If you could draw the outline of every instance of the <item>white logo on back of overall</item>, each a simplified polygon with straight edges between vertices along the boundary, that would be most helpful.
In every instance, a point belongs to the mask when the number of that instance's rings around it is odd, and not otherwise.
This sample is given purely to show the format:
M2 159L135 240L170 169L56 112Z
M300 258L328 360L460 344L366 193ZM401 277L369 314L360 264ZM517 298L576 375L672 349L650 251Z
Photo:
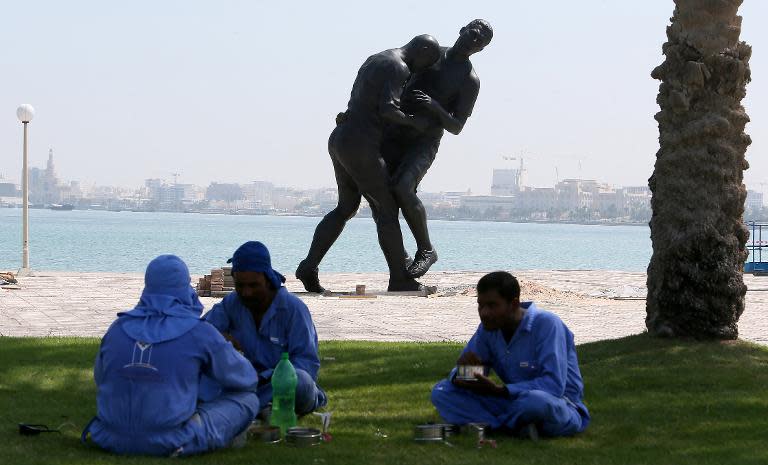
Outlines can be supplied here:
M157 371L157 368L151 364L152 344L140 341L136 341L133 348L131 362L125 365L124 368L133 367L148 368Z

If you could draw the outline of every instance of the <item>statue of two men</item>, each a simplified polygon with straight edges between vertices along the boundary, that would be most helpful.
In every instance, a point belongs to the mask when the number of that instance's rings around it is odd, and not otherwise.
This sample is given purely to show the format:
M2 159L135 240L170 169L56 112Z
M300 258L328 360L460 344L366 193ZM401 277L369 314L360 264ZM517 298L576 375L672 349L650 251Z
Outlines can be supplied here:
M437 254L429 238L426 211L416 193L418 185L435 159L444 130L458 135L472 112L479 90L479 80L469 59L471 55L480 51L491 41L493 30L488 22L477 18L462 28L453 47L441 47L431 35L419 35L402 47L384 51L369 57L361 67L353 86L347 111L338 115L328 146L338 187L338 205L322 219L316 228L307 257L297 266L296 275L308 292L324 292L318 277L318 267L322 259L341 233L347 221L356 214L362 197L368 201L376 224L379 242L390 270L389 291L419 291L424 287L415 279L425 274L437 260ZM417 242L417 251L412 261L404 249L398 209L402 212Z

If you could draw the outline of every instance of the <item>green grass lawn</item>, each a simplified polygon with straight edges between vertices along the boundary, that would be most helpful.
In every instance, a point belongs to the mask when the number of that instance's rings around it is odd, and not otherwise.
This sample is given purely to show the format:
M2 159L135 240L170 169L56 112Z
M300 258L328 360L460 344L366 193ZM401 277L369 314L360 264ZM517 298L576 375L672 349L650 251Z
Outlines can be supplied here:
M768 464L768 348L745 343L711 343L659 340L645 335L582 345L578 348L586 389L586 401L594 420L586 432L573 438L533 442L498 437L498 449L476 449L468 438L458 438L454 447L438 444L417 444L412 441L413 425L438 419L429 400L430 387L450 370L461 347L455 344L331 342L321 343L321 384L330 395L329 409L334 411L332 426L333 441L311 449L292 449L284 444L268 445L251 440L244 449L228 450L183 460L193 463L272 464L393 464L510 463L533 464ZM0 464L166 463L167 459L115 457L79 443L80 430L95 412L95 390L90 371L99 340L75 338L0 338ZM69 422L77 427L64 426L63 433L26 437L17 434L17 422L44 423L52 427ZM318 426L317 416L304 417L302 424Z

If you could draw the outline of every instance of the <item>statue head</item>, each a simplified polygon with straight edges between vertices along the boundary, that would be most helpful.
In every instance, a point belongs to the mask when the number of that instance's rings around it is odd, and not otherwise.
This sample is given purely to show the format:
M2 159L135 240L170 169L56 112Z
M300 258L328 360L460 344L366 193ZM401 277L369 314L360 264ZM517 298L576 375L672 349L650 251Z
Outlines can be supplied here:
M460 29L459 37L453 47L457 51L462 51L467 55L471 55L480 51L489 44L493 36L493 31L490 24L486 21L482 19L476 19Z
M407 44L402 48L404 56L404 60L412 72L419 72L429 67L437 61L440 55L440 46L436 39L430 35L424 34L415 37Z

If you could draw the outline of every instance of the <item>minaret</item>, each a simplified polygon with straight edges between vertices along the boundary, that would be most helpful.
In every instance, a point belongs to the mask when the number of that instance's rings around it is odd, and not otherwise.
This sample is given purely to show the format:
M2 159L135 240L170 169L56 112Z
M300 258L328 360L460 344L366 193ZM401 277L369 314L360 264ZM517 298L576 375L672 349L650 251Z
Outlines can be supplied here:
M60 194L58 184L58 180L56 176L54 163L53 160L53 149L49 147L48 159L45 174L43 187L44 199L44 203L48 204L57 203L60 201Z

